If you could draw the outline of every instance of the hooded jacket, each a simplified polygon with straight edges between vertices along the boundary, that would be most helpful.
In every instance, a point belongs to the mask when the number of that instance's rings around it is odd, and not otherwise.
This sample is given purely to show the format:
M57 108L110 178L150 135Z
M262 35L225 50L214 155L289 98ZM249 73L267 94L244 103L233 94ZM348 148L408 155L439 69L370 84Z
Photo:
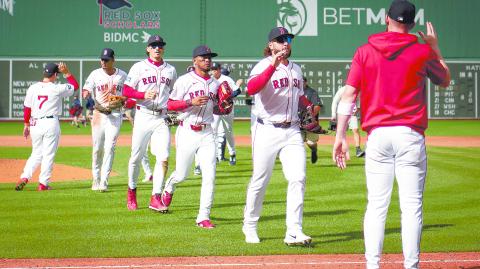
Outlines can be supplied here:
M358 48L353 58L346 84L360 90L361 125L363 130L369 133L376 127L387 126L407 126L424 135L428 122L426 80L428 76L434 84L440 85L444 83L447 77L447 70L441 65L435 52L426 44L419 44L416 35L393 32L383 32L369 36L368 43Z

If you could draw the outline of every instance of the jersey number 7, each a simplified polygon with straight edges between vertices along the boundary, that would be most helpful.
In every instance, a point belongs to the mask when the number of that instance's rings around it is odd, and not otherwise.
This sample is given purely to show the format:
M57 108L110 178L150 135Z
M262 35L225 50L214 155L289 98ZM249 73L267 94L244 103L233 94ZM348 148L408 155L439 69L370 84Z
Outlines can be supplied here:
M39 109L41 109L44 103L48 100L48 96L44 95L40 96L37 96L39 101L40 99L41 101L41 103L39 105Z

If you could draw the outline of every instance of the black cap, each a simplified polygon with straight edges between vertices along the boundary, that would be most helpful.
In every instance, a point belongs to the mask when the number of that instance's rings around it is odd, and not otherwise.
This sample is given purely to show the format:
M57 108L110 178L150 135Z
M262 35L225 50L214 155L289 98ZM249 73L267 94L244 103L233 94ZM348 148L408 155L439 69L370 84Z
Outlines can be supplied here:
M59 68L57 64L55 63L49 63L45 66L44 71L44 73L51 75L52 75L59 72Z
M153 35L149 37L147 45L150 46L152 44L159 43L163 45L161 46L165 46L166 44L161 36L157 35Z
M388 16L392 19L400 23L405 24L410 24L414 23L415 15L416 10L415 5L406 0L394 0L391 5L388 12Z
M221 64L217 62L213 62L210 69L215 70L217 70L221 68Z
M268 41L271 41L278 37L283 36L285 35L291 37L293 40L294 36L294 35L289 33L287 29L283 27L274 27L270 32L268 36Z
M221 67L221 74L226 75L224 76L228 76L230 73L230 71L228 67Z
M216 57L218 54L211 51L211 50L208 46L204 45L201 45L197 47L193 50L193 58L197 57L198 56L205 56Z
M100 54L100 59L103 60L110 61L108 60L114 59L114 53L113 49L109 48L104 48L102 51L101 56Z

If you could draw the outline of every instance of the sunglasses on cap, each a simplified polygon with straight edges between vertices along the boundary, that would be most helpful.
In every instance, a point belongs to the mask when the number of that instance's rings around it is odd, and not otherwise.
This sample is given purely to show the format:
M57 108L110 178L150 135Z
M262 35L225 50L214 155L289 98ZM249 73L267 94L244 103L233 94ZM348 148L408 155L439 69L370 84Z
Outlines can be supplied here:
M156 48L161 49L162 49L164 45L161 43L152 43L154 44L150 44L150 48L151 47L154 49L158 49Z
M286 43L291 44L292 41L292 37L291 37L287 35L282 35L284 36L280 36L274 39L274 41L278 42L279 43L283 43L288 42Z

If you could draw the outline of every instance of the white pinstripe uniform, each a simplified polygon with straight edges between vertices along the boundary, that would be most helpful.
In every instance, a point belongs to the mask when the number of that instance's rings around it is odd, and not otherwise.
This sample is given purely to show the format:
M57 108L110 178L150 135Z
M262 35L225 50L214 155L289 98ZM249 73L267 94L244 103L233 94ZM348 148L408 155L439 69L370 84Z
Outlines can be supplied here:
M216 173L215 140L213 131L211 124L213 121L213 107L216 103L215 100L220 83L212 77L206 80L192 71L182 76L178 79L170 96L171 100L190 100L198 96L210 95L210 100L204 106L191 106L186 109L178 116L183 121L177 130L175 139L176 143L176 168L174 173L168 179L165 186L165 192L174 193L175 185L185 180L187 176L196 151L202 171L202 182L199 212L197 216L197 223L210 219L210 212L213 202L215 177ZM195 126L199 126L198 130L194 130Z
M288 182L286 217L287 234L297 234L302 232L302 220L306 173L306 155L301 134L299 128L298 108L299 102L299 97L303 95L303 83L302 72L299 66L289 61L287 66L280 64L276 69L272 76L263 89L255 95L255 111L256 121L252 126L252 139L253 173L247 191L246 205L244 212L244 231L256 231L262 208L266 188L271 176L277 155L282 163L284 174ZM267 57L262 60L251 70L250 79L262 73L272 63L272 57ZM282 127L282 123L289 123Z
M114 158L115 148L116 143L122 122L122 116L121 109L114 109L111 114L104 114L95 109L93 112L92 125L92 139L93 143L92 162L92 176L93 174L92 190L106 190L108 187L108 179L111 171ZM108 97L112 95L122 95L122 87L127 75L123 70L116 68L115 73L108 75L101 67L91 72L86 81L83 89L91 93L97 105L108 107Z
M137 100L135 122L133 129L132 142L132 150L129 162L128 176L129 178L128 185L130 189L135 189L137 185L141 162L148 145L151 140L151 152L156 158L156 162L153 175L153 182L152 195L161 193L163 182L167 167L164 164L168 161L170 144L170 133L169 128L165 122L167 102L171 89L175 82L177 77L176 71L174 67L164 61L163 64L158 67L151 63L146 59L133 65L130 70L125 84L135 89L140 92L145 92L148 90L155 89L157 93L153 100Z

